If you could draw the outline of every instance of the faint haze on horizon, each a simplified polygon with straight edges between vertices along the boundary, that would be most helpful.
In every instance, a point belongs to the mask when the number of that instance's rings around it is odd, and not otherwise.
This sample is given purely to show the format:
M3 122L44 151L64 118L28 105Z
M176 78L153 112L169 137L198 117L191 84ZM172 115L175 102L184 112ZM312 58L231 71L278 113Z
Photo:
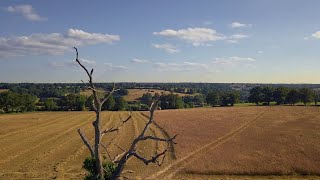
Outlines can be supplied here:
M263 0L259 1L251 0L238 1L234 0L218 1L205 0L173 1L97 1L93 2L83 1L37 1L33 0L21 1L12 1L2 0L0 4L0 82L19 82L48 83L62 82L78 83L86 79L84 72L74 61L75 57L74 46L78 47L81 60L87 67L95 69L94 76L96 82L181 82L236 83L289 83L320 84L319 58L320 54L320 10L320 1L314 0L307 1L295 0Z

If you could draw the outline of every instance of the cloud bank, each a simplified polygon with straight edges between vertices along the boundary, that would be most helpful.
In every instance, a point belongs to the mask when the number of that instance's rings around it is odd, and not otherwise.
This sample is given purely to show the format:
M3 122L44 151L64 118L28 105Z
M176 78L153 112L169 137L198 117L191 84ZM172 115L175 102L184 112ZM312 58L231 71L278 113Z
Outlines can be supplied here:
M76 29L69 29L67 33L63 34L57 33L43 34L45 33L32 34L28 36L16 36L7 38L5 37L0 37L0 57L14 56L37 55L62 55L65 51L70 50L75 46L82 46L100 44L102 43L111 44L116 41L120 41L120 36L116 35L103 34L99 33L92 33L86 32L82 30Z

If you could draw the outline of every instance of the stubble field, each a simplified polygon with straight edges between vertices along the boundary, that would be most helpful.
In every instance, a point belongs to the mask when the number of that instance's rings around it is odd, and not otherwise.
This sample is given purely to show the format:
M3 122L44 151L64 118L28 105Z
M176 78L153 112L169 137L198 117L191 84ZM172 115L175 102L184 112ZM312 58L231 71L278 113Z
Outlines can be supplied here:
M138 179L185 179L189 178L208 179L246 179L257 178L261 179L270 178L309 178L316 179L320 173L320 113L318 107L297 107L281 106L279 107L245 107L223 108L207 108L176 110L167 110L157 111L155 117L157 124L164 128L166 132L156 125L152 126L148 134L155 134L162 137L178 134L175 147L171 148L163 166L159 167L155 165L147 166L132 157L126 168L134 172L126 176ZM43 112L0 116L0 179L29 179L34 178L47 179L51 178L62 179L78 179L84 177L85 171L81 168L83 160L90 154L78 135L76 130L80 128L84 130L88 138L92 140L93 129L91 123L94 119L94 112ZM146 121L147 112L133 112L133 118L121 130L117 136L105 137L104 145L114 137L117 145L124 149L128 148L130 141L138 135ZM149 140L139 145L140 152L146 156L155 154L166 148L166 144L156 143ZM129 115L127 112L103 112L103 126L108 127ZM119 148L113 146L108 149L111 156L122 152Z

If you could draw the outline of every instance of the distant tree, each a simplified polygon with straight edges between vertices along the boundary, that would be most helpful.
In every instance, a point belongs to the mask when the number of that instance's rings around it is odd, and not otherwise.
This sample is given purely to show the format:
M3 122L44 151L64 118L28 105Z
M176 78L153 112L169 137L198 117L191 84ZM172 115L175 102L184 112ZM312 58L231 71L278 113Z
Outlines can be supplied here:
M124 98L120 96L121 97L115 97L115 103L114 110L119 111L124 110L126 108L127 104L127 103L124 99Z
M212 91L208 93L206 97L206 102L211 105L214 106L220 105L221 103L221 101L220 92L216 91Z
M299 90L295 89L291 89L288 94L287 97L287 102L290 104L294 105L300 101L300 94Z
M85 104L86 108L87 109L91 111L95 110L94 109L93 107L94 99L94 98L91 94L91 96L87 97Z
M26 94L22 94L14 93L9 91L7 92L0 93L0 108L3 109L4 112L19 112L32 111L35 109L36 97L32 95Z
M102 110L114 110L115 108L116 102L112 94L110 96L103 105L102 108Z
M320 95L319 91L314 91L314 100L313 100L315 105L317 105L317 104L320 99Z
M289 92L289 88L285 87L280 87L276 88L274 92L273 97L276 102L277 105L284 104L286 103L286 98Z
M240 94L240 92L238 91L233 90L227 93L228 98L227 102L228 100L228 104L230 104L230 106L234 106L234 104L239 102Z
M51 98L47 98L44 103L45 109L45 110L50 111L52 111L58 109L58 106L55 100Z
M76 97L75 102L74 109L78 111L82 111L86 109L85 106L86 100L86 96L82 95L76 95Z
M184 107L184 104L182 98L176 94L171 93L167 95L163 95L160 99L161 103L160 102L161 109L180 109Z
M270 105L270 103L273 99L274 88L270 86L263 86L262 89L262 101L266 103L268 104L266 105Z
M263 92L262 87L258 86L255 87L254 87L250 90L250 94L248 98L248 101L252 103L256 103L257 105L261 102L263 101Z
M199 106L203 106L203 105L205 101L205 96L203 95L195 95L194 98L194 104Z
M122 96L128 95L129 93L129 91L127 89L121 88L117 91L116 90L116 94Z
M73 110L80 111L85 110L87 99L86 101L86 96L77 94L68 94L68 95L63 97L60 101L59 105L64 109L67 110Z
M151 104L153 101L153 97L151 93L144 93L140 99L142 101L140 102L147 105L151 105Z
M314 91L308 88L302 88L298 91L300 91L300 99L304 104L305 106L308 103L312 102L313 100L314 102Z

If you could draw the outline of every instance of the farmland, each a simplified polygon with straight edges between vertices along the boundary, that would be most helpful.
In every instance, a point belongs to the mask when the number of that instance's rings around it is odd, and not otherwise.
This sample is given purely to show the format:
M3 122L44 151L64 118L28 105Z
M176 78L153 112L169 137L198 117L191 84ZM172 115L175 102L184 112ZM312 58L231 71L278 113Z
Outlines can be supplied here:
M287 106L259 107L250 107L216 108L201 108L177 110L167 110L157 111L155 115L156 123L164 128L166 132L154 124L148 133L162 137L166 137L168 132L170 135L178 134L177 143L167 156L164 164L160 167L153 165L146 166L132 157L126 169L134 171L129 177L136 178L172 179L201 178L205 179L212 178L243 178L247 179L256 177L263 178L298 178L302 176L316 178L320 175L320 115L319 108L315 107ZM17 179L38 178L78 179L84 177L85 171L81 169L82 163L89 153L76 131L79 128L83 129L89 139L93 139L93 129L91 123L94 119L94 112L43 112L39 113L13 114L0 115L0 179L13 178ZM123 148L128 148L130 141L139 134L146 120L147 112L133 112L133 118L120 131L118 136L114 135L103 140L106 145L111 138L116 137L115 142ZM103 128L109 127L129 115L126 111L120 112L102 112ZM166 148L164 144L147 141L140 144L141 153L145 155L152 155ZM122 152L116 147L112 146L108 151L113 156Z
M157 93L160 95L163 93L165 94L169 94L170 92L171 91L166 91L158 89L128 89L128 95L124 96L124 99L127 101L134 101L138 100L144 95L142 94L149 93L153 95ZM178 93L174 92L174 94L178 94L180 96L184 96L197 95L195 94L190 94Z

